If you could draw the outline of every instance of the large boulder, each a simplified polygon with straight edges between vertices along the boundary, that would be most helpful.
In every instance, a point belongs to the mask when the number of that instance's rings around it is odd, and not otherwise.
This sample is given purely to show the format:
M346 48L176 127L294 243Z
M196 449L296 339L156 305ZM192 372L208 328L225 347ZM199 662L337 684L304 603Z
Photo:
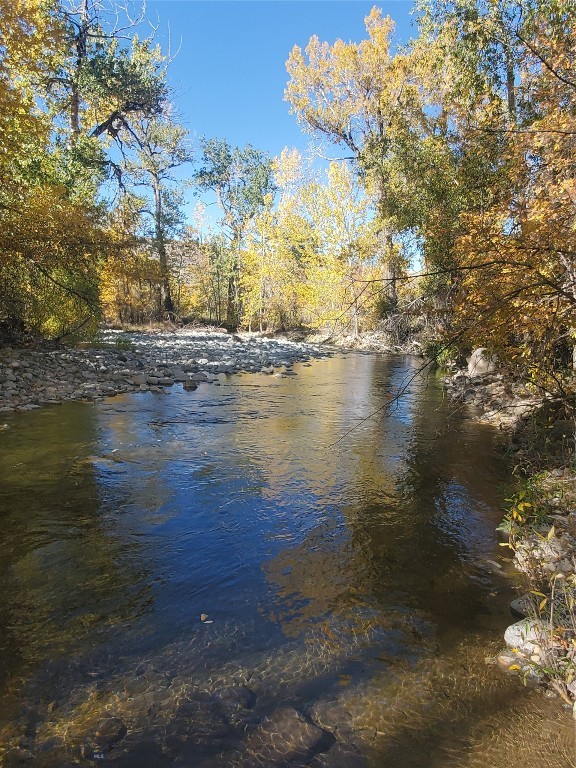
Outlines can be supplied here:
M472 377L481 376L489 373L493 373L496 369L494 361L485 348L476 348L471 354L470 358L468 358L468 375Z

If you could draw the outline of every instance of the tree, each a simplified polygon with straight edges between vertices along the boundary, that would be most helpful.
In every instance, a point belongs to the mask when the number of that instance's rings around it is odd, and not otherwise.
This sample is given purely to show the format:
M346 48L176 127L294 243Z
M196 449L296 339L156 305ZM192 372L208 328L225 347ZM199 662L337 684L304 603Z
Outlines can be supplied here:
M418 0L416 7L420 14L420 27L424 39L437 38L446 51L446 58L458 62L453 69L454 76L452 88L470 103L474 101L478 95L490 92L502 94L503 115L511 124L517 120L517 79L519 60L515 30L523 15L522 4L526 9L535 3L530 0L521 4L516 0Z
M113 242L113 247L100 264L99 277L99 298L103 317L107 322L137 324L146 322L158 314L158 287L161 281L159 260L151 257L150 249L142 235L145 228L144 211L147 203L145 199L130 192L125 192L110 213L109 229Z
M243 298L243 319L250 331L256 323L260 330L272 328L286 329L296 327L301 324L304 310L302 300L305 281L305 256L315 238L311 231L309 222L298 212L291 199L281 201L275 211L270 204L255 218L246 238L241 279Z
M576 11L572 5L563 2L548 4L528 3L524 15L510 31L515 40L520 72L517 88L519 108L518 121L512 127L498 115L487 115L475 128L479 134L500 136L507 169L508 194L497 199L482 214L472 210L467 218L469 234L457 242L464 273L459 285L459 320L464 333L473 343L481 342L491 347L513 372L568 405L572 398L568 367L573 364L573 347L576 334L576 243L573 224L574 202L574 138L576 134L576 81L571 77L576 41ZM471 312L480 313L481 323L472 321Z
M182 200L181 191L175 186L176 180L174 171L193 159L187 129L165 118L143 119L133 125L128 133L127 141L134 153L134 159L126 162L126 171L132 181L137 187L149 190L152 196L152 208L144 205L141 211L148 216L151 223L150 234L153 251L159 262L159 291L158 314L174 315L174 305L170 288L170 271L168 242L183 229Z
M341 328L352 327L354 333L358 333L361 314L372 304L375 283L363 284L373 247L370 202L347 165L331 162L324 179L306 178L301 157L295 152L285 151L274 162L275 177L279 190L278 204L275 209L270 205L256 217L247 234L242 277L245 322L250 326L257 321L259 327L293 327L303 323L316 327L331 325ZM372 278L381 265L375 265L368 275Z
M94 327L98 314L98 279L113 247L121 243L116 230L109 230L106 206L99 197L100 187L112 167L120 181L120 164L107 152L113 140L122 149L124 137L131 132L133 120L159 113L164 108L167 91L164 76L164 61L158 49L134 35L131 21L122 29L104 13L104 4L96 0L81 0L77 4L52 0L0 0L3 36L0 51L0 136L3 150L0 157L0 245L2 249L0 317L59 337L79 328Z
M378 249L381 260L388 264L387 282L391 309L397 303L396 280L399 272L387 198L387 176L386 161L389 156L395 125L403 114L422 111L411 80L411 73L402 56L392 56L390 39L394 24L389 17L383 17L376 7L365 19L368 39L357 44L338 41L331 47L314 36L310 40L304 54L297 45L292 50L286 65L290 78L285 94L298 118L307 129L347 148L375 201L379 238Z
M96 318L98 305L96 262L107 250L109 241L101 226L101 211L71 200L66 189L59 181L56 162L50 147L50 121L41 108L40 99L46 95L42 85L58 65L64 38L64 32L54 3L35 0L10 2L0 1L3 37L0 52L0 135L3 150L0 156L0 320L11 324L24 325L52 336L60 336L87 326Z
M241 250L242 242L248 225L264 207L268 196L272 195L275 190L272 173L272 161L266 154L248 145L243 149L233 148L224 140L203 138L201 142L202 157L201 166L193 177L198 189L204 192L211 191L215 193L223 215L223 223L227 231L232 245L233 261L228 283L227 322L232 327L237 327L241 317L240 272Z
M576 82L572 76L576 38L576 10L572 2L527 0L521 4L505 0L421 0L422 33L411 50L413 71L424 61L420 78L428 128L424 134L410 133L417 140L396 144L388 187L398 178L407 192L403 199L399 189L392 194L407 225L412 219L424 239L424 253L432 256L425 269L433 279L449 277L450 303L445 305L444 340L468 346L488 346L510 372L563 403L570 411L574 388L569 370L576 324L573 216L573 144L576 133Z
M40 83L54 67L63 33L51 3L41 0L0 0L0 24L2 31L0 47L0 144L2 148L0 155L0 186L5 193L7 184L13 191L14 183L18 184L19 179L14 180L14 175L26 165L26 159L44 150L48 139L49 123L37 107L36 98Z
M370 277L382 272L383 266L373 255L375 249L371 202L356 181L348 166L337 162L331 162L327 170L325 183L315 182L304 187L301 194L304 209L319 246L307 257L306 269L307 279L307 301L308 311L324 324L330 323L338 327L351 328L354 335L358 336L361 313L369 313L371 294L376 285L367 286L363 281L368 275L366 267L370 260L375 268L370 271Z
M84 175L89 194L95 195L99 183L112 171L121 182L121 168L105 151L110 142L115 142L121 149L122 141L130 132L133 122L161 115L166 106L168 93L165 76L166 61L158 46L154 46L151 37L141 40L134 31L138 23L127 16L125 25L120 25L121 9L112 5L107 15L102 0L69 0L60 7L60 16L65 30L64 45L58 70L48 79L48 102L59 129L59 148L70 189L76 193L82 186L78 183Z

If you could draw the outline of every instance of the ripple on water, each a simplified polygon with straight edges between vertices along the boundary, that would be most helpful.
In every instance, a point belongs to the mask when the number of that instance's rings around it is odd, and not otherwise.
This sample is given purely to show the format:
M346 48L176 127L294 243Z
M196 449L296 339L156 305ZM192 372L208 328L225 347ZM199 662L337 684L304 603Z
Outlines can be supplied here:
M19 426L0 433L0 576L8 588L0 596L0 740L6 767L33 760L35 766L93 765L100 761L130 768L174 766L324 766L328 768L443 767L543 768L574 765L573 722L561 707L484 664L500 645L511 587L480 564L499 555L494 534L508 473L493 445L492 432L450 412L433 382L414 379L404 401L384 416L359 422L382 405L388 393L413 373L413 364L405 359L355 355L299 367L297 380L250 376L223 381L219 389L203 386L192 396L175 388L170 396L129 395L96 405L72 405L7 418Z

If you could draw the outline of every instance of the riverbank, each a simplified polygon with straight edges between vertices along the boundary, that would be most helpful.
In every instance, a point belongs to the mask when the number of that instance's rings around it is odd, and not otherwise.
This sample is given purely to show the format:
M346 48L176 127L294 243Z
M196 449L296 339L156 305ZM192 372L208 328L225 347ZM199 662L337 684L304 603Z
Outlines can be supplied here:
M401 341L392 337L389 332L374 330L376 331L367 331L357 335L342 333L332 333L328 331L319 331L306 335L306 340L312 344L329 345L339 348L369 352L392 354L406 354L418 356L423 356L423 346L417 339L411 336Z
M296 376L292 364L333 355L332 351L310 343L282 338L268 338L251 334L230 334L216 329L194 330L179 329L174 331L136 332L107 331L103 333L101 343L80 348L59 346L41 342L26 346L0 346L0 412L23 411L71 400L91 400L133 391L169 392L172 385L180 383L188 390L193 390L201 383L218 384L219 374L231 375L249 372L280 376Z
M518 674L527 682L542 686L576 711L576 468L574 464L575 423L549 413L549 404L544 398L538 398L526 387L507 379L492 366L476 370L459 371L446 379L447 390L452 400L472 407L480 420L498 427L504 436L504 450L514 457L521 487L509 502L508 510L499 529L504 538L502 545L512 550L514 567L520 575L519 596L510 606L511 613L518 620L507 628L504 638L507 648L497 659L501 666Z

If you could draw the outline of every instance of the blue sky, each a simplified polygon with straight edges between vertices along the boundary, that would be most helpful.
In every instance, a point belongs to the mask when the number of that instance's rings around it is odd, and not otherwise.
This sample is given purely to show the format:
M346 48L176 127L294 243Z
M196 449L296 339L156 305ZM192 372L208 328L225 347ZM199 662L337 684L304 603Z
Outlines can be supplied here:
M304 153L311 138L302 131L283 96L288 77L284 65L294 44L305 47L310 37L315 34L331 43L338 39L360 41L366 37L364 18L375 4L396 21L396 37L399 44L415 35L411 13L413 0L399 0L376 3L356 0L147 0L147 18L157 26L156 37L165 52L171 50L175 55L169 69L169 80L174 92L174 102L178 116L195 140L202 135L227 139L232 145L243 146L248 143L275 156L286 146L297 147ZM188 210L194 205L190 199Z
M276 155L287 145L305 147L307 142L282 95L287 81L285 63L294 44L304 47L313 34L332 43L337 39L360 41L366 37L364 18L375 4L397 21L397 37L402 43L411 37L411 0L380 2L313 0L148 0L147 9L148 17L159 22L157 37L166 51L169 45L177 53L169 69L170 80L175 92L175 103L181 119L193 134L227 138L232 144L243 146L247 143Z

